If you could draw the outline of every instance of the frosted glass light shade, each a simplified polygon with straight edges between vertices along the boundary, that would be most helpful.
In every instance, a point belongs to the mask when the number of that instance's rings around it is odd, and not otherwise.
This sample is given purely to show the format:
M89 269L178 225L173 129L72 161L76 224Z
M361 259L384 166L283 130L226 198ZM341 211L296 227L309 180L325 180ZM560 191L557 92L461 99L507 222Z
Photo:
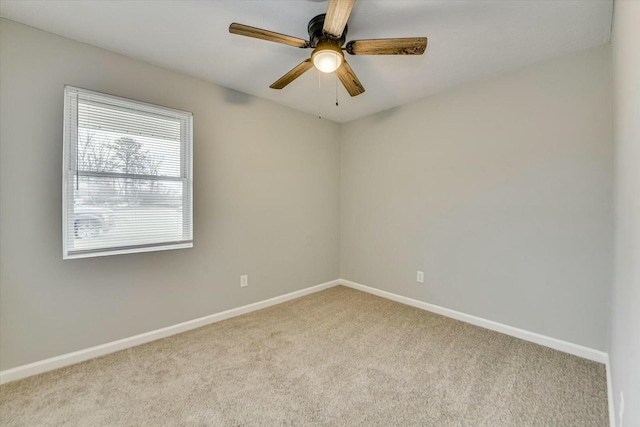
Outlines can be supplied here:
M330 73L335 71L341 66L342 62L342 56L333 50L328 49L326 50L321 50L314 53L313 58L313 63L316 68L320 71L326 73Z

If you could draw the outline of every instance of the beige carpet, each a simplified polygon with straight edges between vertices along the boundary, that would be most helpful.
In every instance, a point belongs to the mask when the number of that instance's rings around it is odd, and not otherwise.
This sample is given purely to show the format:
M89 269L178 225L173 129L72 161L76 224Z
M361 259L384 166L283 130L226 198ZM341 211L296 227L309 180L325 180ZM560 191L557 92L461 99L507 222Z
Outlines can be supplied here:
M219 426L325 425L509 426L606 426L608 422L605 367L596 363L340 286L283 304L59 370L0 386L0 424L4 426L75 425L86 426L174 426L178 425Z

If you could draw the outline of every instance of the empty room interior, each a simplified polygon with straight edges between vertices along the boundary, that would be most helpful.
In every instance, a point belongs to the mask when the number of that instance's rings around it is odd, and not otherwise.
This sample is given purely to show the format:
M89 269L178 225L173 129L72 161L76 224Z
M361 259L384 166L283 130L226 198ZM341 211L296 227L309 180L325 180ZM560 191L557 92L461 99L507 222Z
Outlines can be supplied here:
M0 19L0 426L255 426L290 425L375 426L640 426L640 0L437 0L420 1L362 0L148 0L1 0Z

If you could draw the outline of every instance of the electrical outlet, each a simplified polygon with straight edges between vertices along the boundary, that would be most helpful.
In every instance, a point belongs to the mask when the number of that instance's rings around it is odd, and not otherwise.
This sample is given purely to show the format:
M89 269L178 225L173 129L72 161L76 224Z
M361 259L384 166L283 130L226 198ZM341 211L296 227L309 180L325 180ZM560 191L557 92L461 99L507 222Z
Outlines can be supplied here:
M248 285L248 275L242 275L240 278L240 287L247 287Z
M620 393L620 398L619 417L619 426L622 427L623 427L624 406L624 396L622 390Z
M424 283L424 272L420 271L417 271L417 275L416 280L418 283Z

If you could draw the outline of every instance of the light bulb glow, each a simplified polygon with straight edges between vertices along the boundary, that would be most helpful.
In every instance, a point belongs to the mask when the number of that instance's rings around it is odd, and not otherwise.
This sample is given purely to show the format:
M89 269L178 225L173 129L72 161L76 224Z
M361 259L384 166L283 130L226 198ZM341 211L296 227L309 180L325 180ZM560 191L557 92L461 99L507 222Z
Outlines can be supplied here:
M334 50L328 49L318 51L313 54L313 63L316 68L320 71L324 73L330 73L335 71L341 66L342 62L342 56Z

